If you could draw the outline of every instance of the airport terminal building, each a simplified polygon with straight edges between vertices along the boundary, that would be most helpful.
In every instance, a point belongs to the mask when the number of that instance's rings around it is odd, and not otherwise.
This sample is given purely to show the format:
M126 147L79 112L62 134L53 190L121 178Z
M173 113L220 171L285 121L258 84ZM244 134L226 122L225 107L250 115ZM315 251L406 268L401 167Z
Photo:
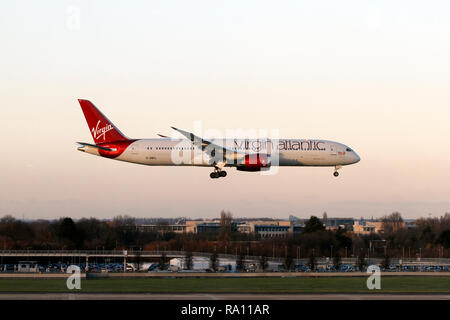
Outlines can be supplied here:
M305 225L306 219L288 220L252 220L240 220L232 222L231 227L234 232L258 235L262 238L283 237L293 234L301 233ZM143 231L154 231L162 233L169 232L177 233L181 234L186 233L196 234L207 233L218 233L221 228L221 223L219 219L205 220L186 220L177 224L146 224L138 225L137 228ZM325 218L323 222L325 229L335 231L340 229L360 235L380 234L384 232L384 226L382 220L366 220L350 218ZM405 228L409 226L404 222L398 225L398 228Z

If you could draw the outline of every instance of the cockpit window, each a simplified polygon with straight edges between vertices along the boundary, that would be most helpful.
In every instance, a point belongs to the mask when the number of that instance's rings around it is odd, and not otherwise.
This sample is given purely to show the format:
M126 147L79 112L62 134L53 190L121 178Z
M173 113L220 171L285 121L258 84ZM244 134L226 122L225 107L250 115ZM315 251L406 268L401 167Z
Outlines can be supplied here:
M351 152L354 151L350 148L347 148L346 150L347 152Z

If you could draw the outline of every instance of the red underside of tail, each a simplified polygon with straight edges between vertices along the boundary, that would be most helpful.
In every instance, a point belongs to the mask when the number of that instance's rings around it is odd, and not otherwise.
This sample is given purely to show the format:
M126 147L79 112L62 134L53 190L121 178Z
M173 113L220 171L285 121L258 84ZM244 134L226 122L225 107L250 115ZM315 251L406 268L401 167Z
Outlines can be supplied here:
M106 143L98 144L100 146L108 148L115 149L114 151L108 151L99 149L99 154L104 157L109 158L115 158L121 155L129 146L129 145L138 140L134 139L135 140L129 139L131 140L119 141L110 143Z

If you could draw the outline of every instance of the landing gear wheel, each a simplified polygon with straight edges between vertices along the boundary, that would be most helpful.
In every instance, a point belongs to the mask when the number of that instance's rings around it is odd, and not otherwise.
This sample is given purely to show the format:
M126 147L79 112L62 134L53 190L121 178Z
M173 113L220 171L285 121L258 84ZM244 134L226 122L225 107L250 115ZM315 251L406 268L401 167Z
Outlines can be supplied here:
M214 172L210 173L210 177L213 179L221 177L226 177L227 173L226 171L221 170L221 168L217 167L216 165L214 168Z
M340 174L336 171L332 174L336 177L340 176L338 175Z

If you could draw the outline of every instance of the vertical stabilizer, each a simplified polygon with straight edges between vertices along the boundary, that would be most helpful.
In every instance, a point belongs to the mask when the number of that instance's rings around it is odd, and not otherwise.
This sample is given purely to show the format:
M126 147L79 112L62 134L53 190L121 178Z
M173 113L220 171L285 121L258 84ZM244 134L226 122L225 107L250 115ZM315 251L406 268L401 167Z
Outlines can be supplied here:
M118 141L128 140L128 138L101 112L93 103L88 100L78 99L79 102L87 122L89 128L95 143L96 144Z

